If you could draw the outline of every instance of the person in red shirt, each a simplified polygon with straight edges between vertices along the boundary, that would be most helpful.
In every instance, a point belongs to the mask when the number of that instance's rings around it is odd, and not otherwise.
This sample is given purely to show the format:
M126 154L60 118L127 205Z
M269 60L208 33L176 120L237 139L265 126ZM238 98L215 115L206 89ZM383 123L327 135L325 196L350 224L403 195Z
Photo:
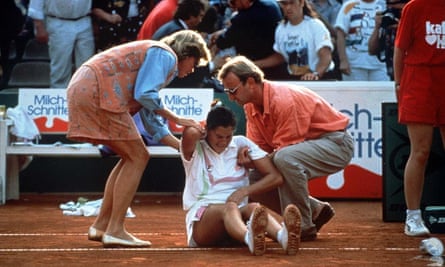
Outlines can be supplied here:
M430 233L422 219L420 207L426 167L431 149L434 127L439 127L443 144L445 145L445 81L443 77L445 70L445 2L441 0L411 0L403 9L395 41L394 60L394 75L395 87L398 103L398 118L400 123L406 125L410 142L410 154L404 170L404 191L407 208L404 233L409 236L424 236Z
M264 79L264 73L251 61L243 56L237 56L228 61L221 69L218 76L231 100L244 107L247 124L247 136L261 148L267 152L283 176L285 182L278 189L281 207L281 213L288 204L295 204L300 210L302 218L301 227L301 241L316 240L318 230L333 216L333 212L326 216L324 211L320 212L325 207L329 213L329 205L309 196L308 187L308 179L329 175L341 170L351 161L353 154L353 139L346 129L349 122L349 118L333 108L331 104L314 92L305 87L281 83L275 83ZM251 160L246 151L240 151L240 164L250 164ZM251 175L251 183L260 175L254 171ZM313 213L318 216L313 217Z
M142 40L151 39L153 34L163 25L169 21L173 19L174 14L178 4L178 0L162 0L157 4L149 14L145 20L141 28L138 33L137 40Z

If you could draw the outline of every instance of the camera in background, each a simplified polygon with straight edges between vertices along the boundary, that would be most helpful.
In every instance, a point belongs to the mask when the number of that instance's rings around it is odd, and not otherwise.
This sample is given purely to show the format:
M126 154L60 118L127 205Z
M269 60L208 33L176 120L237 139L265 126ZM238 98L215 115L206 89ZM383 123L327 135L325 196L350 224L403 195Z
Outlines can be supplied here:
M401 10L396 8L387 8L382 14L381 28L387 28L390 26L398 24L401 14Z

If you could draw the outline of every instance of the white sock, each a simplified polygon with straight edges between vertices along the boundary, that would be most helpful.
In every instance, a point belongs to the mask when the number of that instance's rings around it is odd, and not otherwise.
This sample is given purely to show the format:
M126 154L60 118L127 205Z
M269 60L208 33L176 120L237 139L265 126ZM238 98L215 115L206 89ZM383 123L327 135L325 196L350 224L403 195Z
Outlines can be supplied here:
M421 210L419 209L411 210L407 209L406 211L406 215L407 219L411 218L416 219L420 219L421 217Z
M283 239L283 228L281 228L277 233L277 239L278 243L282 245Z
M244 238L244 241L247 246L249 246L249 231L246 231Z

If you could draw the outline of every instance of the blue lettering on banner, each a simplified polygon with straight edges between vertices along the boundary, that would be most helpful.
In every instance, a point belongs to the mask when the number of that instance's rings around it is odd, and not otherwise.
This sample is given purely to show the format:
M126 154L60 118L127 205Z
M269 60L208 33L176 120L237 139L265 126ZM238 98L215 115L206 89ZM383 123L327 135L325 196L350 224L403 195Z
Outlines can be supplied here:
M360 108L358 103L355 103L352 110L342 109L339 111L350 117L350 123L347 128L354 140L355 145L354 150L354 158L372 158L375 156L382 158L382 140L381 136L375 136L380 133L380 129L377 133L373 126L375 121L381 126L381 115L377 116L373 116L372 111L368 109L364 108Z
M35 95L33 100L33 104L26 106L29 115L33 117L46 116L68 116L68 109L66 105L67 100L66 100L65 96Z
M178 115L183 116L199 116L203 115L203 109L202 104L198 104L199 100L189 95L185 96L179 95L169 95L171 96L166 95L164 99L164 103L168 106L169 109Z

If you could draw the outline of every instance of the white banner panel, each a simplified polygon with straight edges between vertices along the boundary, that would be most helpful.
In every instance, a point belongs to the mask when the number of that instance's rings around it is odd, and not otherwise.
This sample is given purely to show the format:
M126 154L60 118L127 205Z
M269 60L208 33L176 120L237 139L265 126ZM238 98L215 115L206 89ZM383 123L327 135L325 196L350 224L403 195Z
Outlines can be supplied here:
M29 88L24 88L19 90L19 97L18 101L19 105L23 106L28 113L35 121L42 133L49 132L66 132L68 121L68 111L66 93L66 89L53 89L43 88L39 89ZM210 109L210 105L213 99L213 89L206 89L176 88L174 89L166 88L160 90L160 97L166 106L179 115L191 118L201 122L205 121L206 116ZM182 132L181 127L171 123L170 125L172 132Z
M25 88L19 90L18 102L35 121L39 129L42 133L49 132L66 132L68 121L68 111L66 95L66 89L51 89L45 88L43 89Z
M328 101L337 109L347 115L350 119L350 123L348 127L348 131L354 139L355 146L353 159L348 167L343 171L327 177L325 182L320 179L315 179L310 182L311 190L315 196L326 197L347 197L380 198L382 194L381 182L382 168L382 129L381 102L396 102L396 100L393 82L340 82L336 81L328 82L301 82L291 81L290 83L306 86L316 92Z
M208 89L200 88L196 89L186 88L167 88L160 90L160 95L164 105L174 112L178 115L185 117L194 119L200 122L204 125L206 118L207 114L210 110L213 99L214 98L213 89ZM170 122L169 124L170 130L174 133L181 133L184 127Z

